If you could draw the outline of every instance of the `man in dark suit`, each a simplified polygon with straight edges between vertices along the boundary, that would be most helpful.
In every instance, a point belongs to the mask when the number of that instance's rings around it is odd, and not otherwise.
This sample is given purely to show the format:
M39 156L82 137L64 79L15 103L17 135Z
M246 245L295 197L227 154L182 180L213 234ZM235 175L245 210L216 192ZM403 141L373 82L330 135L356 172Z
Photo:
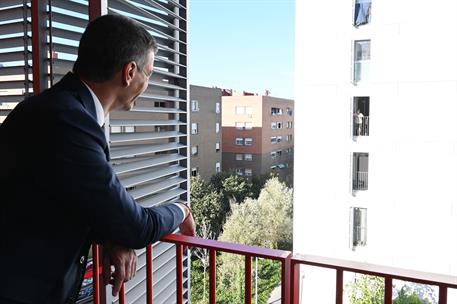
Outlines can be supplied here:
M111 264L115 267L113 294L117 294L122 282L128 280L135 274L136 257L132 248L141 248L157 241L164 235L172 232L179 226L182 233L195 236L195 225L189 209L183 204L176 203L158 207L144 208L137 204L121 185L109 163L108 145L102 127L105 115L115 109L130 110L136 99L147 87L157 46L153 38L142 26L130 19L120 16L106 15L91 22L82 36L75 68L53 87L20 103L10 114L0 127L0 245L0 303L72 303L76 299L81 283L91 242L96 241L104 245L104 267L105 280L109 279Z

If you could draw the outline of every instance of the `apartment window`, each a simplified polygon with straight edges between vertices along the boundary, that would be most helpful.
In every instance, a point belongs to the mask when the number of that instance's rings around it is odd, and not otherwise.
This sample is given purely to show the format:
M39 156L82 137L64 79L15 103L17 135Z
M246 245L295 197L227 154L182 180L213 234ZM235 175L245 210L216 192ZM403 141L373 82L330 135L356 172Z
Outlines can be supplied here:
M121 126L112 126L110 127L111 129L111 133L121 133Z
M283 142L282 141L282 136L277 136L276 139L277 143Z
M191 126L191 134L197 134L198 132L198 124L196 123L192 123Z
M277 123L275 122L271 122L271 129L277 129Z
M217 152L221 151L220 150L220 143L218 142L217 141L215 145L216 151Z
M195 167L191 169L191 176L196 177L198 174L198 168Z
M353 136L369 136L369 117L370 97L354 97L353 104Z
M243 154L236 154L235 158L236 158L237 161L239 161L243 160Z
M289 129L293 128L293 122L292 121L288 121L287 124L287 128Z
M367 208L362 208L355 207L351 209L352 217L352 247L362 246L366 246L367 242Z
M236 175L241 176L243 176L244 173L242 168L236 168Z
M273 151L270 153L271 157L272 160L276 159L276 155L277 156L275 151Z
M245 176L252 176L252 169L246 168L244 172Z
M199 105L197 100L191 100L191 111L194 112L199 111Z
M286 136L286 141L292 141L293 136L294 135L290 134Z
M124 132L127 133L134 133L135 131L135 127L133 126L125 126L124 128Z
M216 162L216 173L222 172L221 171L221 167L220 162Z
M275 116L276 115L282 115L282 110L281 108L273 107L271 109L271 115Z
M243 145L244 143L244 142L243 138L236 138L235 143L237 145Z
M215 105L216 109L215 107L215 112L218 113L220 113L220 104L218 101Z
M253 126L252 122L245 122L245 129L247 130L251 130Z
M245 113L245 107L240 106L236 106L235 109L235 113L238 115L244 115Z
M371 22L371 5L372 1L370 0L357 0L355 1L354 10L354 26L357 26L356 27L361 25L368 24Z
M243 130L245 125L244 124L243 122L235 122L235 125L236 129L241 130Z
M247 115L252 115L253 113L253 108L251 107L245 107L245 111Z
M356 191L363 191L368 190L368 158L369 154L367 153L353 152L353 190Z
M198 146L192 146L191 149L191 155L197 155L198 153Z
M244 154L244 160L247 161L252 161L252 156L253 158L252 154Z
M216 124L216 133L219 133L220 131L220 124L218 121Z
M283 123L281 122L277 122L277 129L282 129L283 127Z
M272 136L271 138L271 142L272 144L276 144L277 142L277 137L276 136Z
M279 150L277 152L276 150L276 155L279 159L282 155L282 151L280 150Z
M247 146L251 146L252 144L252 138L245 138L244 140L244 144Z
M368 80L369 76L369 65L371 54L370 56L371 44L371 40L360 40L354 42L354 84L359 82Z
M290 116L294 115L293 114L293 112L292 108L287 107L286 109L286 113Z

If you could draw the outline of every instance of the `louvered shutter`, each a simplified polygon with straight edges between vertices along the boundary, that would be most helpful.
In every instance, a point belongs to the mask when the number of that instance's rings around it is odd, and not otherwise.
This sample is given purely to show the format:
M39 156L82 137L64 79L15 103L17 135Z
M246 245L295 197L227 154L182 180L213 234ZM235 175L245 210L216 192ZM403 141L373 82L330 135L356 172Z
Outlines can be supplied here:
M154 72L150 79L148 88L139 98L131 112L112 112L106 124L106 132L110 145L112 164L122 183L136 200L140 204L147 207L160 204L188 200L187 113L187 17L186 0L138 0L132 1L108 0L108 14L120 14L136 19L155 37L159 45L154 64ZM31 60L33 51L31 47L31 10L30 0L1 0L0 5L0 39L1 43L0 62L3 66L0 70L0 118L7 115L12 108L28 94L33 93ZM42 3L43 15L47 17L46 26L40 33L45 36L48 48L41 50L42 56L46 56L46 85L48 86L59 81L72 67L77 55L77 49L82 33L88 22L88 0L51 0L51 7ZM154 270L153 285L154 303L174 303L176 298L176 267L174 246L166 243L156 243L153 249L153 262ZM137 252L139 260L137 276L125 286L127 303L146 303L145 264L146 257L145 248ZM189 297L188 260L186 256L184 263L184 298L187 302ZM118 303L117 298L108 298L108 302ZM52 18L47 14L43 10L52 11Z

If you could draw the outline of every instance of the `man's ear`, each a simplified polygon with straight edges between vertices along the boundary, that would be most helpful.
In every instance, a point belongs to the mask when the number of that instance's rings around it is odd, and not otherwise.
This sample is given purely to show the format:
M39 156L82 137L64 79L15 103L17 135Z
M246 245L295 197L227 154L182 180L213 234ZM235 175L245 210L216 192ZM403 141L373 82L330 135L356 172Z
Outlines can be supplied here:
M130 61L124 65L122 69L121 76L122 85L125 86L129 86L136 72L138 67L135 61Z

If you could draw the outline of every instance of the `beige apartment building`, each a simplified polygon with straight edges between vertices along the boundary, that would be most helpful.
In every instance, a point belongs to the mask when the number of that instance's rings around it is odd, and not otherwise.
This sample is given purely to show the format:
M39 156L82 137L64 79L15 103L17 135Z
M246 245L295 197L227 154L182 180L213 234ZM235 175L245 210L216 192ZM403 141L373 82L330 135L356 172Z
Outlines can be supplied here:
M224 171L231 170L235 171L237 175L250 178L271 172L275 173L285 182L289 185L293 184L294 109L294 100L265 96L259 96L247 93L234 93L225 90L222 99L222 167Z
M216 173L221 172L222 156L222 144L221 136L222 132L221 125L221 89L190 85L190 165L190 172L192 177L198 175L207 181Z

